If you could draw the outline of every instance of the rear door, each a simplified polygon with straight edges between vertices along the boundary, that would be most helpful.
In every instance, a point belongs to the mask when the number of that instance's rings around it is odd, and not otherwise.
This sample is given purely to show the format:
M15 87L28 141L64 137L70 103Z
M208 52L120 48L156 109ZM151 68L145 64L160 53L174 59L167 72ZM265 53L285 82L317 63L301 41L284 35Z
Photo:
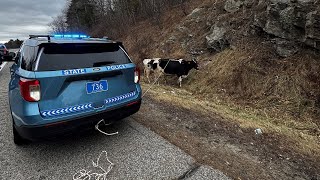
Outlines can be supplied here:
M91 111L101 111L111 107L135 96L134 70L135 66L130 60L122 48L117 43L86 43L78 44L73 43L69 44L46 44L41 46L35 69L35 76L40 81L41 93L41 99L39 102L39 108L43 117L57 117L65 115L70 115L84 113Z

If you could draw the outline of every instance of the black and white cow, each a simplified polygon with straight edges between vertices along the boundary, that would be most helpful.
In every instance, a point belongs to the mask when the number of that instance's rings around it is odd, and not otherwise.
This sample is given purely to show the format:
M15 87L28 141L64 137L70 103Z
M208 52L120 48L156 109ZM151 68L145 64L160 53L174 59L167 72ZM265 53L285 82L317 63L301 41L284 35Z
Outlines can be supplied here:
M187 61L183 59L177 59L179 60L173 59L158 59L160 60L155 60L153 63L153 68L155 63L156 65L157 63L157 68L154 70L157 71L159 73L161 73L173 75L177 75L178 79L179 86L181 87L183 78L186 78L189 74L190 70L194 69L198 70L198 64L195 60L189 61Z
M195 60L189 61L187 61L183 59L176 60L174 59L161 59L159 60L158 69L165 74L177 75L178 79L179 86L181 87L183 78L186 78L189 74L190 70L194 69L198 70L198 64Z

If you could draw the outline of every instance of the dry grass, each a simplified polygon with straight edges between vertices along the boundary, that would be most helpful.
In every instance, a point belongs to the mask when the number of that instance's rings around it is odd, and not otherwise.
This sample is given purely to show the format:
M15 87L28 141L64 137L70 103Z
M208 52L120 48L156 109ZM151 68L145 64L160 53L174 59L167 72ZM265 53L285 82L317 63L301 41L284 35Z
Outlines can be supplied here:
M261 128L264 133L272 133L278 135L278 136L287 138L289 142L295 142L292 144L287 144L287 149L294 149L297 153L301 153L316 158L320 158L320 147L319 140L320 136L310 134L309 130L316 129L317 125L311 122L298 122L292 119L274 118L270 117L265 113L261 113L261 111L248 107L239 106L227 101L219 96L215 96L215 101L209 101L201 100L192 95L189 91L163 86L155 86L148 92L156 99L168 102L174 105L177 105L197 112L206 114L210 112L214 112L222 117L226 121L232 121L240 124L241 128L250 128L252 129ZM149 85L143 84L143 89L149 88Z
M189 91L209 100L218 93L241 105L254 107L256 109L268 109L268 113L271 117L290 118L300 121L306 122L311 120L316 124L320 125L319 118L319 107L320 89L319 76L320 68L319 55L306 51L294 57L285 59L279 59L272 55L272 49L268 49L267 45L262 46L253 44L254 45L246 45L246 48L229 49L210 57L211 59L201 71L194 73L188 81L186 87Z

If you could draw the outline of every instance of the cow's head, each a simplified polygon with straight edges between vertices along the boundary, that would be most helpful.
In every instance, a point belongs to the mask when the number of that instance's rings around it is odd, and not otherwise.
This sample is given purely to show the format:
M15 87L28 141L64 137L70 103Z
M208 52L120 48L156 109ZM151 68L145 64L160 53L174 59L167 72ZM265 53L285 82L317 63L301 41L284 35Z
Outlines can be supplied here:
M199 67L197 62L195 58L194 57L190 63L191 67L197 70L199 70Z

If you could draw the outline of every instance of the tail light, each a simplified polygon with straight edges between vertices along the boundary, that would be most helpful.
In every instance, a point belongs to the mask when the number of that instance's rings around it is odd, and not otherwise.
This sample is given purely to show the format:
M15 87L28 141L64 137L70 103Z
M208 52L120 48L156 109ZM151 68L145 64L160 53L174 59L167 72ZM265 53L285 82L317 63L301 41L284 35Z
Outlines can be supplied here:
M26 101L31 102L36 102L40 100L40 94L41 96L40 89L40 82L38 80L28 79L20 78L20 80L19 82L21 95Z
M6 49L4 49L4 55L7 55L8 54L8 50Z
M139 83L140 79L140 71L138 67L136 67L134 72L135 78L134 76L134 81L135 83Z

